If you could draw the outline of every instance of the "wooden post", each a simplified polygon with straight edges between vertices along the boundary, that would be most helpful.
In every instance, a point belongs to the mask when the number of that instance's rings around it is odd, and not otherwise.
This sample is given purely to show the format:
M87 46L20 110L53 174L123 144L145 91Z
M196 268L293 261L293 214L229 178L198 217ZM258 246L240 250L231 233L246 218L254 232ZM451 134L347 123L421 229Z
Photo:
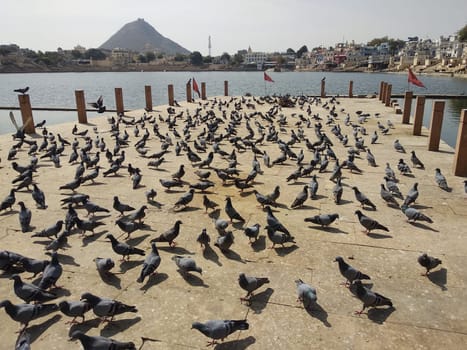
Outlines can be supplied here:
M413 93L412 91L407 91L405 92L404 103L403 114L402 119L402 123L405 124L409 124L410 122L410 116L412 103Z
M325 81L323 78L321 81L321 90L320 95L322 98L326 97L325 86Z
M425 96L417 96L415 105L415 109L413 127L413 135L420 136L421 134L421 130L423 123L424 112L425 100Z
M172 84L169 84L168 87L168 102L170 106L174 106L174 88Z
M22 122L24 127L24 132L27 134L34 134L35 132L35 125L32 113L32 107L31 109L30 99L28 94L19 94L18 97L22 118Z
M206 100L206 84L205 82L201 82L201 96L202 100Z
M430 131L428 145L428 151L439 151L439 145L441 134L442 125L445 105L445 101L433 101L433 107L430 127Z
M187 102L191 102L193 101L192 96L192 90L191 81L186 84L186 94Z
M124 114L123 94L122 89L122 88L115 88L115 97L117 114Z
M353 82L351 79L349 83L349 88L348 97L351 98L353 97Z
M382 101L382 98L384 86L385 82L383 81L381 81L380 84L379 92L378 97L379 100Z
M224 82L224 96L229 96L228 86L228 82L226 79Z
M75 97L77 110L78 118L78 122L82 124L87 124L87 119L86 106L84 92L83 90L75 90Z
M385 105L386 107L390 107L391 105L391 98L392 88L392 84L387 84L386 92L386 96Z
M150 85L146 85L145 88L145 95L146 109L147 111L151 111L153 110L152 97L152 89Z
M382 84L382 89L381 93L380 100L382 103L385 103L386 98L387 84L388 83L384 82Z
M456 145L454 159L453 172L455 176L463 176L463 177L467 176L467 109L463 109L461 112L460 121L459 125Z

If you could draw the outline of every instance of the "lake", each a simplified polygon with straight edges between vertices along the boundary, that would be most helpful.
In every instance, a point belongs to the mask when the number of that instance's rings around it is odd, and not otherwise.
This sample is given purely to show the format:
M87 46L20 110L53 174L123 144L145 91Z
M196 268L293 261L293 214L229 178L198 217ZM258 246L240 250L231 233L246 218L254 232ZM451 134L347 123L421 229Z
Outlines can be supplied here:
M91 72L87 73L28 73L0 74L0 106L18 106L17 96L13 89L28 86L32 107L75 107L74 90L85 90L86 102L93 102L102 94L106 107L115 110L114 87L122 87L125 109L139 109L145 107L144 92L144 85L152 85L153 105L167 104L167 85L174 84L175 100L185 101L185 87L188 80L194 77L198 83L206 82L207 97L223 95L225 79L229 82L229 95L236 96L248 93L254 95L277 94L293 94L319 95L321 79L326 77L326 91L328 95L348 94L349 80L353 81L353 95L377 93L379 89L380 82L385 81L392 84L392 94L403 94L407 89L407 74L375 73L292 72L268 73L274 79L274 83L263 82L263 72ZM426 89L410 86L415 94L451 94L458 95L467 93L467 79L444 76L427 76L419 75L419 79L426 85ZM455 144L459 120L460 110L467 107L467 99L447 100L442 135L443 140L452 146ZM77 119L75 112L59 112L33 111L36 122L46 119L49 125ZM0 110L0 115L4 121L0 125L0 134L13 132L13 128L9 120L7 110ZM425 111L424 125L429 126L432 101L427 100ZM20 120L20 112L16 111L17 120Z

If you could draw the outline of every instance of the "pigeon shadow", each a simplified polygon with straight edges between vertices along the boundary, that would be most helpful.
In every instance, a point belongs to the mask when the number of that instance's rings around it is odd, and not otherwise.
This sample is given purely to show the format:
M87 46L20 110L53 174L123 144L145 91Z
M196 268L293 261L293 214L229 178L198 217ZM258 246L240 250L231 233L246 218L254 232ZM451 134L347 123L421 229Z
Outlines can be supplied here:
M244 222L234 222L236 223L232 223L232 226L237 230L243 230L243 228Z
M312 228L323 231L335 234L348 234L348 232L343 231L340 229L336 227L326 226L325 227L317 226L311 227L313 226L308 226L311 228Z
M83 333L87 333L90 329L99 327L100 323L100 319L99 318L95 318L95 319L88 320L80 323L76 323L71 326L69 330L68 334L71 338L71 336L75 331L82 331Z
M338 204L339 205L344 205L352 203L352 201L343 199L341 199Z
M200 277L190 273L183 273L179 271L178 271L184 280L189 284L194 287L202 287L207 288L210 286L206 284L205 284L202 278L200 278Z
M182 247L174 246L157 246L158 250L160 250L176 254L177 255L193 255L196 253L192 252L191 252L186 249Z
M266 249L266 236L262 235L260 235L255 241L251 243L251 246L255 252L258 252Z
M230 249L229 249L224 251L222 250L221 249L222 254L227 258L231 260L237 261L246 264L246 262L242 259L240 255L234 251Z
M165 273L157 273L155 274L150 276L144 286L143 286L139 289L142 290L144 294L145 293L152 287L157 285L168 279L169 276Z
M286 204L280 203L276 203L276 206L273 205L273 207L278 208L284 209L288 209L288 206ZM263 209L264 211L264 206Z
M381 239L394 238L391 235L375 233L370 232L370 233L367 234L368 237L376 239Z
M212 219L217 220L220 216L220 214L221 210L218 208L214 210L210 213L207 215Z
M434 208L432 206L428 206L420 204L412 204L412 207L418 209L430 209Z
M27 330L30 336L30 342L31 344L36 340L47 330L53 325L59 321L62 317L60 314L56 314L56 315L39 324L28 327Z
M419 228L432 231L435 232L439 232L439 230L434 229L431 227L420 222L409 222L411 225L416 227Z
M271 288L267 288L267 289L261 292L250 297L249 308L253 310L255 314L260 314L265 308L269 301L269 300L274 292L275 291Z
M192 212L201 210L201 208L197 207L190 206L187 206L179 208L175 207L173 208L173 212L177 213L180 212Z
M298 246L295 244L293 244L293 245L285 247L276 247L274 248L276 252L279 256L283 257L291 253L297 249L298 249Z
M383 324L386 319L396 310L393 306L391 306L383 309L373 308L368 311L368 318L375 323L379 324Z
M107 273L103 273L99 272L99 275L102 281L107 284L116 288L117 289L121 289L121 279L113 273L109 272Z
M376 208L374 208L366 205L362 207L362 210L371 211L376 211Z
M428 279L433 283L441 288L442 292L447 290L446 283L447 285L447 269L445 268L441 268L441 269L431 272L427 275Z
M151 200L147 202L149 204L157 208L157 209L161 209L163 205L163 204L159 202L154 200Z
M219 266L222 266L222 264L219 259L219 255L215 252L209 244L207 245L206 245L203 251L203 257L208 260L210 260Z
M104 230L93 234L89 236L85 235L82 239L82 247L86 247L89 244L99 239L103 234L109 232L106 230Z
M142 318L138 316L131 319L127 319L117 320L107 323L103 329L101 330L100 335L106 337L111 337L115 335L120 332L124 331L128 329L142 320Z
M311 198L309 199L314 200L318 200L327 198L326 196L318 194L315 195Z
M253 336L249 336L249 337L242 339L234 340L221 343L216 345L214 349L217 350L243 350L248 348L248 347L256 342L256 340Z
M331 327L331 325L328 321L328 313L317 303L316 302L313 306L309 306L306 310L308 314L312 317L316 318L322 322L326 327Z
M124 273L142 264L142 261L136 261L138 260L129 261L127 260L120 263L120 269L122 273Z
M316 208L310 205L301 205L301 206L293 208L290 209L292 210L309 210L316 209Z
M60 263L61 264L66 265L70 265L79 267L80 265L76 262L74 257L72 256L62 254L58 254L58 259Z
M144 235L126 240L126 243L130 245L131 246L135 246L139 244L145 240L145 239L151 235L147 234L144 234Z
M49 291L52 293L57 296L54 298L60 298L66 296L70 296L71 294L70 290L67 289L63 287L55 287L57 288L53 288Z

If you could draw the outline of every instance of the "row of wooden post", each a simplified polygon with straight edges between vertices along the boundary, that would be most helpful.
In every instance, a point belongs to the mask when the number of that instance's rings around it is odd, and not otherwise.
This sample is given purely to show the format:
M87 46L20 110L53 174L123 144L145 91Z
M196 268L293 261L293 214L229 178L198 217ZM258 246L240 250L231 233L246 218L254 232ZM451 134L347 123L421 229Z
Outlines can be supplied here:
M325 80L324 77L321 81L321 85L320 96L321 98L325 98L326 96L325 84ZM349 98L353 98L353 81L351 80L349 81L348 96Z
M467 176L467 109L462 109L461 114L457 139L455 149L455 153L453 167L453 174L456 176ZM445 105L445 101L433 101L433 106L429 130L428 147L428 151L439 151L439 146L441 138L441 134ZM416 96L415 109L413 117L413 129L412 134L420 137L422 129L426 96ZM402 124L409 124L410 122L413 95L413 91L406 91L404 97L404 106L402 116ZM392 85L385 82L381 82L380 87L379 100L387 106L391 106L391 95Z

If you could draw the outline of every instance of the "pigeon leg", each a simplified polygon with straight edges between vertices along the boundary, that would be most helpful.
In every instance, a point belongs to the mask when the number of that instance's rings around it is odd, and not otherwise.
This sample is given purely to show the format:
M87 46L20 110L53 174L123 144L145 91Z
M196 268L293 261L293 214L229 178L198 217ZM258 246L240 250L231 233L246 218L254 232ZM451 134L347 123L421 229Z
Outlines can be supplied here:
M362 314L368 314L364 312L365 308L365 306L363 306L362 310L353 312L355 313L355 314L360 316Z
M206 347L213 346L219 344L216 340L213 339L212 341L208 341L207 345L206 346Z
M70 321L65 322L65 324L71 324L71 325L75 324L79 324L80 323L76 321L76 317L78 316L75 317Z
M173 248L178 244L174 241L173 241L172 242L171 241L169 245L172 249Z

